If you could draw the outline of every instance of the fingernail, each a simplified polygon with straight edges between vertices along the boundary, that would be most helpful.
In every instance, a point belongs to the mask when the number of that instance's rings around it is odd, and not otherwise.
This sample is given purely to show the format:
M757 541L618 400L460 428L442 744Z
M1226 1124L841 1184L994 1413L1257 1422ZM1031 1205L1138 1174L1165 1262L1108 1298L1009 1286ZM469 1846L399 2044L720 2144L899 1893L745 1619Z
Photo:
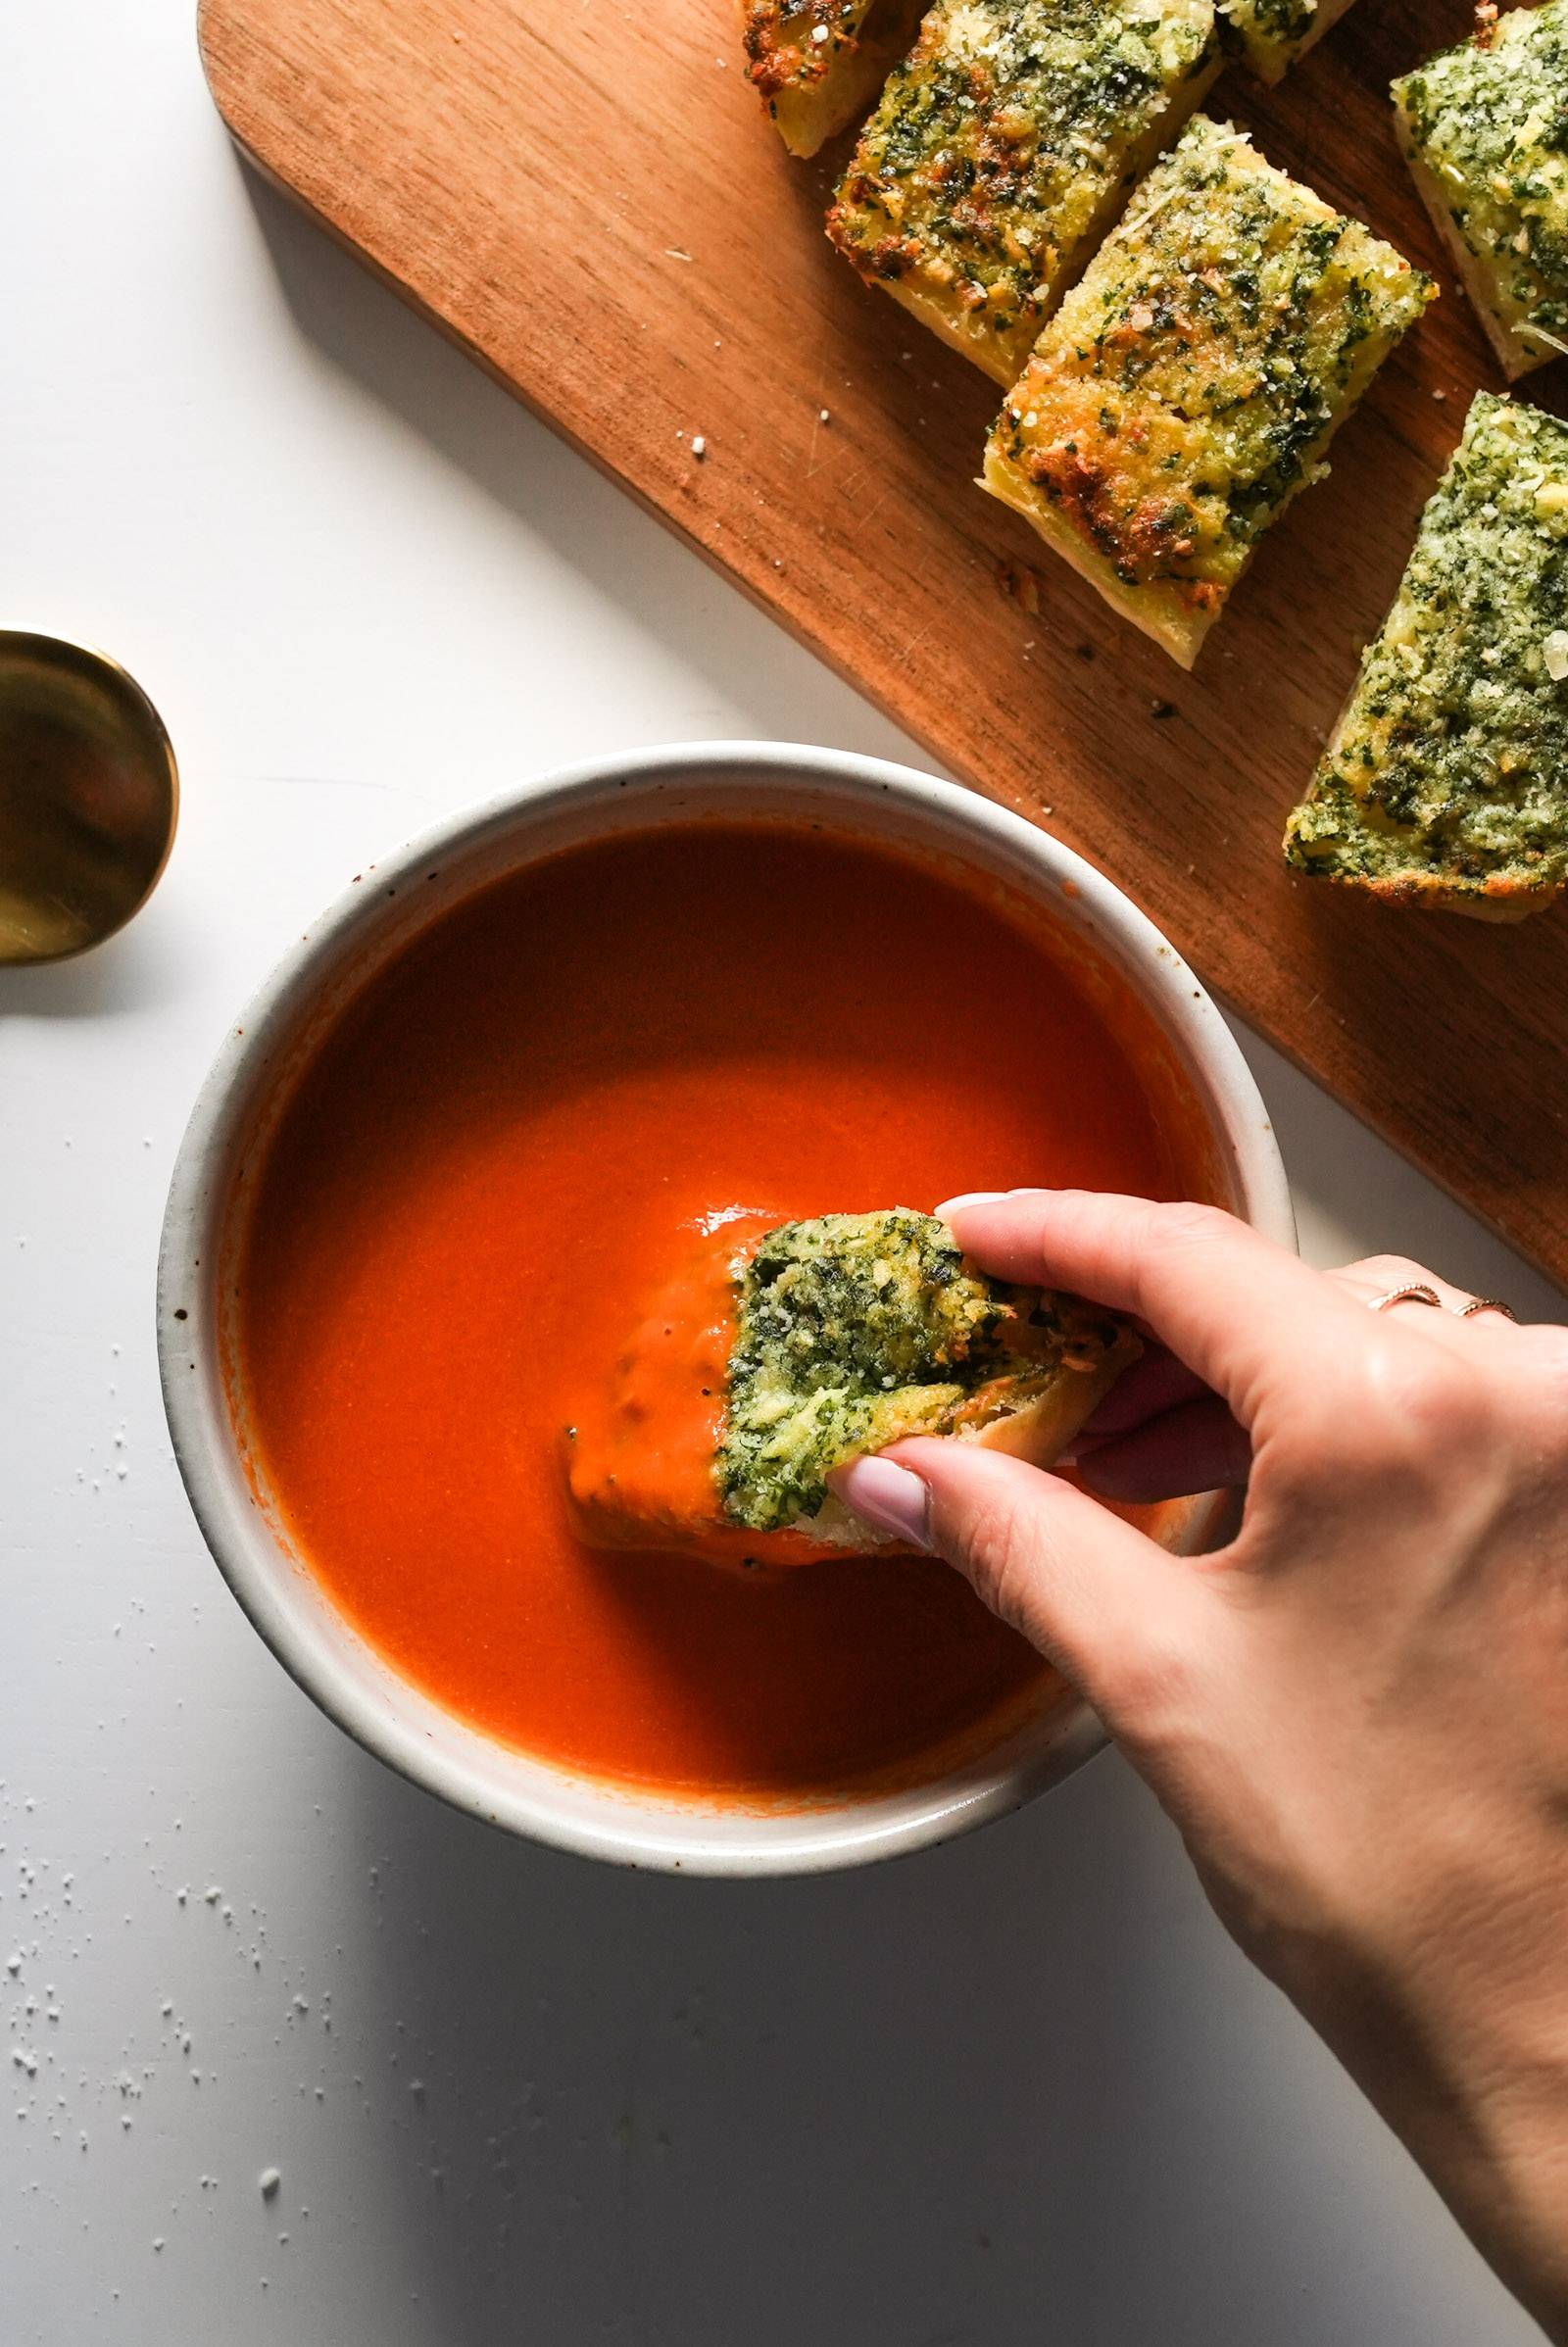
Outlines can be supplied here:
M916 1475L891 1461L876 1455L855 1461L831 1479L843 1502L868 1523L923 1551L929 1551L929 1498L926 1487Z
M997 1191L977 1191L958 1195L944 1201L933 1209L936 1219L946 1219L954 1212L969 1207L998 1202L1008 1194Z

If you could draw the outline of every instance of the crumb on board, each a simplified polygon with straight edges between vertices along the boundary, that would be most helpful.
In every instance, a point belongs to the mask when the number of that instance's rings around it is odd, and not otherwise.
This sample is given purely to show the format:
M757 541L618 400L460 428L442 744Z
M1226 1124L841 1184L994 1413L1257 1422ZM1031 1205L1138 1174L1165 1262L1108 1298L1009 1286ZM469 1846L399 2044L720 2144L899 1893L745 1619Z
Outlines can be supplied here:
M1040 586L1038 574L1031 566L1004 558L996 564L996 579L1000 590L1029 615L1036 616L1040 610Z

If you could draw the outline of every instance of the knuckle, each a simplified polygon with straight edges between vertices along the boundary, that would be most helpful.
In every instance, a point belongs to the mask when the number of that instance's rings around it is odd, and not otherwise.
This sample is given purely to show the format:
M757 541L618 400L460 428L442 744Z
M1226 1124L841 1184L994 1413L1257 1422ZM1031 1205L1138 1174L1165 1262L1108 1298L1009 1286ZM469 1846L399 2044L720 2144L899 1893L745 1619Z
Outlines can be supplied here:
M1568 1330L1544 1327L1519 1330L1507 1348L1506 1409L1510 1422L1530 1453L1560 1468L1568 1463Z
M1221 1208L1197 1201L1177 1201L1152 1205L1149 1211L1148 1243L1176 1249L1208 1243L1236 1227L1234 1219Z
M1513 1331L1509 1352L1517 1355L1519 1366L1525 1370L1549 1406L1568 1414L1568 1328L1552 1326L1522 1327Z
M1436 1487L1468 1470L1479 1445L1491 1442L1495 1426L1489 1391L1460 1356L1435 1346L1371 1344L1331 1400L1336 1422L1329 1443L1336 1475L1359 1482L1385 1482L1391 1479Z
M1239 1226L1223 1209L1195 1201L1149 1203L1137 1241L1137 1252L1144 1262L1170 1262L1189 1255L1201 1256L1234 1238Z
M1265 1430L1269 1488L1279 1502L1317 1502L1330 1492L1358 1502L1385 1489L1438 1491L1471 1468L1480 1445L1491 1439L1494 1417L1487 1393L1460 1358L1435 1346L1412 1346L1374 1336L1355 1357L1345 1362L1338 1378L1293 1394L1288 1412Z

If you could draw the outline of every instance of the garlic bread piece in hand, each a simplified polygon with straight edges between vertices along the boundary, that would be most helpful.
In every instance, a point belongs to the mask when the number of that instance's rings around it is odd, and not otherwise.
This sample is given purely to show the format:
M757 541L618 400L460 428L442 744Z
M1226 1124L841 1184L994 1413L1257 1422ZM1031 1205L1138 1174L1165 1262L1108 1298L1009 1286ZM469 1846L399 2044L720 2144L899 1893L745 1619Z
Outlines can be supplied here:
M995 1282L966 1262L945 1223L911 1208L835 1215L738 1234L733 1226L704 1240L696 1281L666 1295L621 1361L608 1422L583 1412L568 1450L568 1479L585 1537L607 1544L673 1546L735 1562L794 1564L897 1545L856 1518L828 1490L827 1476L853 1459L917 1434L978 1442L1052 1466L1141 1345L1125 1324L1075 1297Z

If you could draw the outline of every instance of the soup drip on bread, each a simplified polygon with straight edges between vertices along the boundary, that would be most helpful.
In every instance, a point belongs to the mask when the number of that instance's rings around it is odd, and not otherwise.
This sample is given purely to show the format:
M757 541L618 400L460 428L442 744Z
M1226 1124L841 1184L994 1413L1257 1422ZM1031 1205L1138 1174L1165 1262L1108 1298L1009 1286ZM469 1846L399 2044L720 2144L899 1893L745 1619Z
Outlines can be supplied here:
M584 1538L609 1546L672 1546L727 1563L790 1566L895 1545L845 1507L827 1478L850 1460L918 1434L974 1441L1053 1465L1140 1345L1123 1324L1073 1297L993 1281L964 1258L947 1226L930 1214L898 1208L781 1224L740 1210L710 1220L622 1350L607 1388L585 1405L566 1434L567 1479Z

